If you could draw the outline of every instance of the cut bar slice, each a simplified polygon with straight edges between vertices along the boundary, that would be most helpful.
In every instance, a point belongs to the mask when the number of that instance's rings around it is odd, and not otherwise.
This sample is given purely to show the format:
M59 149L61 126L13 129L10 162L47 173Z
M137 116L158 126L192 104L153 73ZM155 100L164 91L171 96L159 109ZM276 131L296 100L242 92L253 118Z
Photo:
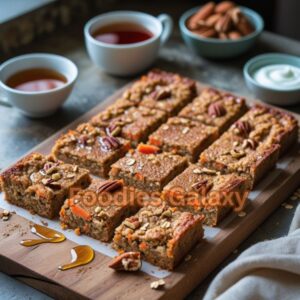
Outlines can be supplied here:
M268 171L275 166L278 158L280 147L278 144L266 145L268 144L258 143L254 140L250 139L244 139L242 136L238 135L231 131L227 131L216 141L208 148L201 153L200 160L201 165L212 169L220 171L223 173L230 173L234 172L250 176L253 185Z
M198 97L193 100L193 102L184 107L179 114L179 116L188 118L199 121L204 124L217 127L220 133L222 133L235 121L239 118L247 111L247 107L244 98L239 97L232 94L219 91L211 88L207 88L202 91Z
M159 70L154 70L143 76L137 81L127 90L123 93L123 98L128 100L138 105L146 106L147 107L160 109L168 113L169 116L177 114L180 110L196 96L196 86L194 81L176 74Z
M298 135L298 123L294 116L286 112L258 104L250 109L245 115L229 129L236 134L268 145L278 144L281 146L280 153L281 155L291 146L296 143ZM244 131L248 128L248 130Z
M160 207L154 206L143 207L137 214L127 219L116 229L113 241L113 247L120 252L127 251L137 251L141 252L143 258L153 264L165 269L172 270L191 249L197 243L203 238L202 217L198 215L194 215L188 212L182 212L176 208L175 209L164 204Z
M249 178L235 173L227 174L220 174L220 172L202 167L196 164L192 164L182 173L173 179L163 190L163 198L167 201L169 205L178 207L182 210L200 214L204 216L204 225L214 226L218 224L226 214L233 209L240 210L245 206L250 186Z
M186 158L169 153L145 154L135 151L136 152L129 153L114 164L112 166L110 173L110 177L113 179L123 179L126 184L133 186L141 190L150 192L155 191L161 191L164 186L187 167L188 163Z
M38 153L32 153L18 162L12 167L2 173L0 177L2 190L5 194L5 198L8 202L26 209L33 213L36 213L43 217L52 218L57 217L65 199L71 194L78 192L78 189L87 187L90 183L90 179L89 172L76 166L56 161L49 157L45 157Z
M161 125L167 119L166 113L160 110L143 107L133 107L121 113L112 113L112 111L105 111L92 118L91 123L95 126L100 128L104 128L107 133L114 136L120 136L131 141L135 145L142 141L146 141L149 135Z
M213 142L217 139L218 135L218 131L216 127L207 126L198 122L194 121L185 118L175 117L171 117L166 124L161 125L159 129L149 136L149 143L156 146L160 147L163 151L181 155L188 157L190 161L194 162L198 160L199 154L205 149Z
M138 208L137 203L135 200L135 188L123 186L122 181L110 181L112 180L105 181L97 179L94 179L91 185L85 190L81 191L72 198L66 200L65 203L60 212L60 217L63 227L75 229L98 240L105 242L109 242L112 238L116 227L127 217L137 212Z
M117 137L107 136L104 131L87 123L85 123L78 126L76 130L71 130L57 140L52 150L52 153L56 158L66 162L75 164L88 169L94 174L103 177L107 177L111 165L124 155L130 149L130 142L122 138Z

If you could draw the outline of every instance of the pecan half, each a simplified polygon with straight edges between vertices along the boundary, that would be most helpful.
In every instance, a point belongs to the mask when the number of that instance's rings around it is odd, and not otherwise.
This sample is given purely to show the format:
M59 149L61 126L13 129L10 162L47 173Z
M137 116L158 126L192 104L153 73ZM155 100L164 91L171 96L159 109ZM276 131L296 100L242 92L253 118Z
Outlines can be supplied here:
M251 131L252 129L251 125L248 121L244 121L238 120L235 124L235 126L234 124L237 133L243 135L243 136L247 136Z
M226 14L222 17L221 17L215 25L215 30L218 32L223 32L225 33L229 31L232 25L232 20L230 15L228 14Z
M141 268L141 264L142 265L140 252L126 252L114 258L109 265L109 267L117 271L137 271Z
M98 193L107 192L111 192L121 188L122 186L123 188L123 181L121 180L107 180L100 185L97 190Z
M112 136L107 136L103 137L99 137L99 142L103 151L109 151L118 149L121 145L121 144L117 138Z
M155 100L160 101L160 100L164 100L168 98L172 95L172 93L171 89L167 88L161 88L161 89L154 91L152 96L154 96Z
M220 2L220 3L216 5L215 10L216 13L225 13L229 10L235 7L235 3L231 1L224 1Z
M213 2L209 2L201 7L199 11L190 18L187 23L187 27L191 30L199 29L198 28L201 23L200 21L206 20L213 12L215 7L215 3Z
M212 117L220 117L226 114L226 110L222 104L217 102L216 103L212 103L208 108L208 114Z

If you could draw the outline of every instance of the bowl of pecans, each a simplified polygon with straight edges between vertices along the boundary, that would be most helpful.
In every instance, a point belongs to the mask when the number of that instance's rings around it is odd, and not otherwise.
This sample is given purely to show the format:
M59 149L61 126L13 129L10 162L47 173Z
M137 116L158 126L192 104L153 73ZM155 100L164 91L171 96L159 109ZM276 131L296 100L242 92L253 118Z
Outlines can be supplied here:
M209 2L203 6L190 9L181 16L179 23L181 34L186 44L192 51L201 56L212 58L228 58L240 55L252 47L262 32L264 27L264 22L261 16L254 11L248 8L239 6L231 1L224 1L217 4L214 2Z

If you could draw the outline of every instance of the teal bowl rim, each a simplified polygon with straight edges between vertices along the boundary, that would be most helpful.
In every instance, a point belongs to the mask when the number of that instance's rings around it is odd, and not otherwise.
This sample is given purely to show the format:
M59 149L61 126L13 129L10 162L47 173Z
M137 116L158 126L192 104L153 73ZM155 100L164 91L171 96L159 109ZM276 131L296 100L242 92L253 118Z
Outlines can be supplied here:
M258 21L256 24L252 24L255 26L255 31L252 33L244 37L242 37L236 40L223 40L215 38L208 38L202 37L196 34L189 30L186 26L186 22L189 17L190 17L197 11L201 8L201 6L197 6L197 7L192 8L185 12L180 18L179 22L179 26L182 32L187 35L202 42L209 42L213 44L235 44L246 41L252 39L253 39L259 35L260 35L264 28L264 21L262 17L255 11L246 7L242 6L239 6L242 11L247 15L251 15Z
M271 58L277 58L278 62L278 64L280 63L279 59L285 59L296 61L300 64L300 58L296 56L287 54L279 53L273 52L275 53L270 53L258 55L254 57L247 61L243 68L243 73L246 80L247 81L249 81L254 85L260 88L268 91L280 93L284 93L295 92L300 91L300 88L294 88L285 90L281 90L268 87L262 85L256 81L250 73L249 70L253 64L258 62L259 61L266 61L266 59ZM267 66L267 61L266 64Z

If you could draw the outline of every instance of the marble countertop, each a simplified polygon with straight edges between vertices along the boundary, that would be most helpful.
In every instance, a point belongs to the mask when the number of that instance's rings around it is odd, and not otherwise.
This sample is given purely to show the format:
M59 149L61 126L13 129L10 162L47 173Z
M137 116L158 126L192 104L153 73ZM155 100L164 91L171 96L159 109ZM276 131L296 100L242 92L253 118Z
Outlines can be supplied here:
M67 29L60 33L41 39L33 46L27 46L14 55L32 52L47 52L59 54L66 56L73 60L79 68L80 74L78 81L70 98L56 114L48 118L36 120L25 118L14 109L0 106L1 123L0 132L0 169L6 167L32 148L61 128L69 123L96 105L133 78L118 78L112 77L102 72L93 65L88 58L83 46L82 31L79 25L78 28ZM185 46L179 36L175 34L161 51L155 67L177 72L209 84L251 97L253 97L246 87L243 77L242 68L246 61L257 54L269 52L282 52L300 56L300 43L268 32L264 32L257 46L251 51L241 57L223 61L216 61L208 60L194 56ZM242 250L259 241L279 237L287 233L295 208L287 209L280 207L249 237L245 240L235 252L223 262L221 266L214 272L192 292L188 299L200 299L209 283L216 273L219 270L235 258ZM0 283L1 299L50 299L47 296L0 272ZM287 108L295 112L300 112L300 105ZM0 63L9 57L0 57Z

